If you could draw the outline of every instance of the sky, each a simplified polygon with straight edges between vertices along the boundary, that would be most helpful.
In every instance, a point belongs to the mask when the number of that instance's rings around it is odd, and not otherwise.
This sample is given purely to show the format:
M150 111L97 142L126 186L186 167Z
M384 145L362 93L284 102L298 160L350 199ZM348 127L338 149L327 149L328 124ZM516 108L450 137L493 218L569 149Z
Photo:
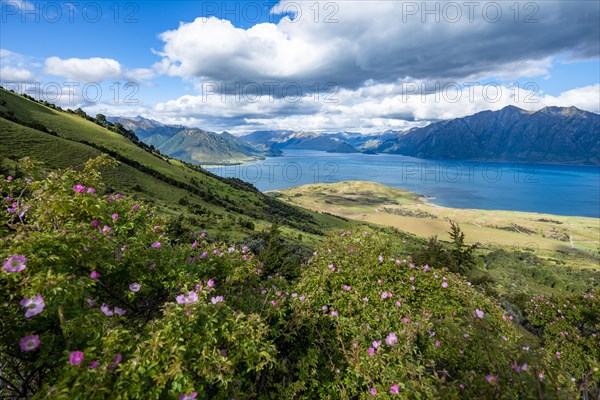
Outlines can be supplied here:
M595 0L577 1L273 1L56 1L0 0L0 85L67 108L81 108L91 115L130 116L140 115L163 122L236 133L274 129L322 131L380 132L398 130L512 105L535 111L547 106L574 106L596 113L600 112L600 2Z

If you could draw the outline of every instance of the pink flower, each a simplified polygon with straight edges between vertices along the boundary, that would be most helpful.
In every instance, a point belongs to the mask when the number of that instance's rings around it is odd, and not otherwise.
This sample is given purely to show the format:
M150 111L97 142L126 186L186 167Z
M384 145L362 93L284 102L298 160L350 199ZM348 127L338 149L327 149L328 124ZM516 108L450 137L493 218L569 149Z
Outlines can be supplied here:
M380 254L378 257L379 262L381 263L385 260L384 259Z
M377 393L377 389L374 387L373 386L370 390L370 394L372 395L376 395Z
M328 306L327 305L323 305L322 308L323 312L324 311L328 310Z
M399 388L398 384L394 384L394 385L390 387L390 393L393 394L399 394Z
M223 296L216 296L211 298L211 302L212 304L216 304L220 302L223 302L224 300Z
M122 356L121 354L117 354L112 358L113 363L110 368L113 369L114 369L119 365L122 360Z
M138 292L141 288L141 284L134 282L129 285L129 290L132 292Z
M196 248L198 244L197 240L196 240L192 243L191 248L194 249Z
M179 304L192 304L197 302L198 301L198 297L196 292L194 291L190 291L187 296L183 295L180 295L176 297L176 302Z
M161 247L161 243L159 242L154 242L151 246L154 248L159 248Z
M19 304L27 309L25 315L26 318L30 318L42 312L45 306L44 300L41 295L36 295L32 298L24 298Z
M346 291L350 291L352 288L351 286L347 285L343 285L343 289Z
M331 312L331 316L336 317L339 315L338 312L339 311L335 311L335 310Z
M405 324L408 324L409 323L409 319L407 317L403 317L405 318L402 318L402 322Z
M207 233L206 232L202 232L201 235L201 237L206 237L207 235Z
M6 181L10 182L11 181L13 180L13 176L7 176Z
M101 229L101 232L106 233L108 233L112 231L112 228L106 225Z
M480 319L484 317L484 312L478 309L477 308L474 312L476 317L480 318Z
M91 187L87 189L87 193L89 194L93 194L95 193L95 189Z
M379 347L382 343L382 341L380 340L378 341L374 341L372 342L372 346L375 348Z
M85 299L87 303L89 308L91 308L95 306L96 302L95 300L88 298Z
M38 335L29 335L31 336L26 336L22 338L19 342L20 349L23 351L32 351L36 349L40 344L40 340Z
M215 283L213 279L209 279L207 282L207 286L210 288L214 288L215 287Z
M118 199L122 199L123 197L123 195L119 193L114 196Z
M69 361L71 365L76 366L80 365L83 361L84 360L84 356L82 352L80 351L75 351L71 352L69 357Z
M98 279L102 276L94 270L90 274L90 278L93 279Z
M331 265L328 265L328 269L332 271L335 271L336 268L335 267L333 264L329 264Z
M116 214L112 214L112 219L116 221L119 217L119 215L115 213Z
M368 350L368 354L371 356L375 354L375 348L371 347Z
M430 268L428 264L427 264L423 266L423 269L426 273Z
M444 281L441 285L443 288L447 288L448 287L448 283Z
M77 184L79 185L74 185L72 189L76 192L79 193L83 193L85 190L85 186L81 185Z
M138 211L140 207L138 204L135 204L132 208L133 211Z
M228 354L226 350L225 349L221 349L220 352L223 357L227 357Z
M395 302L396 306L401 307L402 305L403 304L399 301L397 301Z
M191 393L184 393L180 395L179 400L195 400L197 395L197 392L193 392Z
M114 307L114 313L119 315L122 316L126 313L126 310L122 309L118 307Z
M102 306L100 308L103 313L107 316L113 316L114 314L106 304L102 304Z
M398 339L396 335L392 331L386 338L386 344L389 346L391 346L397 343L398 341Z
M436 341L435 344L436 347L438 347L442 344L438 341Z
M412 282L416 281L415 280L415 277L413 276L412 276L408 279Z
M153 227L154 231L159 231L160 229L161 228L157 225L156 225Z
M96 228L99 227L100 223L98 220L94 220L91 223L90 222L91 226Z
M89 370L90 369L94 369L97 368L99 364L98 360L94 360L93 362L88 365Z
M493 385L496 384L497 380L497 376L491 375L493 374L489 374L485 376L485 378L488 383Z
M3 264L3 269L8 272L13 273L19 272L23 271L26 267L27 257L20 255L11 255Z

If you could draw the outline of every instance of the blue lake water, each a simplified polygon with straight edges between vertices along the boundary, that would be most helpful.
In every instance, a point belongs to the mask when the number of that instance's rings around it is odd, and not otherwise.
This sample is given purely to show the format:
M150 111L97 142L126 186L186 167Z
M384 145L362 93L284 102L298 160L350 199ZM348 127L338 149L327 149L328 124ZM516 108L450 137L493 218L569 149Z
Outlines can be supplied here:
M427 160L396 155L341 154L302 150L287 150L283 156L240 165L209 168L212 172L225 177L236 177L253 184L261 191L282 189L312 183L330 183L348 180L365 180L405 189L434 198L430 202L446 207L526 211L562 215L600 217L600 168L572 166L467 161L447 161Z

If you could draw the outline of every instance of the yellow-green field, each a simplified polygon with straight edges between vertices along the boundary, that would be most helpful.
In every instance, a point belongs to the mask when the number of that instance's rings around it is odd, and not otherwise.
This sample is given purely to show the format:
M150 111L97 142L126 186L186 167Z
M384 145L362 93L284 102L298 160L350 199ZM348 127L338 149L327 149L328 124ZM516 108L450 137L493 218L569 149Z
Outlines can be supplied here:
M441 240L449 240L448 231L448 218L457 221L466 235L467 241L484 245L496 245L527 249L562 251L582 250L586 253L599 254L600 219L580 217L560 216L527 212L447 208L431 204L415 193L371 182L359 181L345 181L333 184L311 184L276 192L281 199L290 203L321 212L325 212L351 219L395 227L422 237L438 236Z

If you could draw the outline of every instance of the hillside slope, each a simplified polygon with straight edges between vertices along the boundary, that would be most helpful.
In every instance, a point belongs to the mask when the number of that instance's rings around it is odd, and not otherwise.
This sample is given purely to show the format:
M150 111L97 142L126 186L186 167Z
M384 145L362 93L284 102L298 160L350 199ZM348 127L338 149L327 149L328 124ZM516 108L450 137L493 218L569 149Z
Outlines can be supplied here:
M120 161L120 165L114 169L103 171L108 184L116 190L132 193L160 206L166 213L192 215L201 228L208 230L216 228L217 221L222 225L219 230L224 237L231 235L235 237L252 233L253 229L243 228L249 225L243 221L252 221L258 230L276 221L285 226L284 232L296 236L301 232L314 239L329 228L345 226L350 223L337 218L313 213L290 206L260 192L251 185L234 178L221 178L198 167L151 152L148 148L123 135L105 128L77 114L51 108L0 88L0 152L3 169L14 168L14 161L27 156L51 169L80 165L89 159L105 152ZM234 221L242 224L237 226Z

